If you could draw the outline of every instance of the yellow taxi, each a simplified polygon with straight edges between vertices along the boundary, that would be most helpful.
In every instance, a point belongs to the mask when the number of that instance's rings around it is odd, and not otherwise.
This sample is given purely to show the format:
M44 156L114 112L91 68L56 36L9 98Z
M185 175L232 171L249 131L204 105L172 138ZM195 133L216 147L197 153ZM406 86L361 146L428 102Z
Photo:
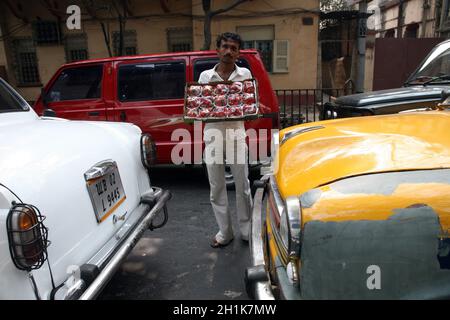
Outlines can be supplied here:
M432 299L450 297L450 112L441 106L439 110L370 117L349 118L309 123L284 129L272 140L279 143L278 151L273 156L271 171L256 183L250 248L252 264L246 271L245 277L248 294L255 299Z

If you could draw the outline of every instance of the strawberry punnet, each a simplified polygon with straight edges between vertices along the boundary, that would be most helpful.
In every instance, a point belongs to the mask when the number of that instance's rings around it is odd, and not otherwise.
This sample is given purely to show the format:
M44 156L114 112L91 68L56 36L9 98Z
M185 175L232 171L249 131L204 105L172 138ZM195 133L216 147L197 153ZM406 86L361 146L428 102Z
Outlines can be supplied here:
M231 106L237 106L241 104L241 96L238 94L230 94L228 97L228 105Z
M241 82L234 82L230 87L229 92L232 93L241 93L242 91L243 86Z
M255 92L255 88L252 81L244 81L243 86L243 91L246 93L253 93Z
M204 97L207 96L212 96L213 94L214 87L213 89L213 87L209 85L205 85L202 90L202 94Z
M226 106L227 104L227 100L226 95L219 95L214 98L214 104L216 107L221 106Z
M216 95L223 95L228 93L229 91L229 85L223 84L217 84L214 92L215 92Z
M256 110L256 105L254 104L250 104L248 105L244 105L243 108L243 113L247 115L252 114L256 114L257 108Z

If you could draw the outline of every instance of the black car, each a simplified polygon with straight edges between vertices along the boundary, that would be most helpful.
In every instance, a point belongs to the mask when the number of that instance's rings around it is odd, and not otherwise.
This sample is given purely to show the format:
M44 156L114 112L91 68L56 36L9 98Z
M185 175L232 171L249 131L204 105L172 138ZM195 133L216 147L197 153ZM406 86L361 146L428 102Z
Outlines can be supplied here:
M420 110L435 107L441 100L441 91L450 89L450 40L447 40L437 45L433 49L412 74L405 83L403 87L399 88L369 92L339 97L335 101L325 104L320 115L322 120L339 118L397 113L410 110Z

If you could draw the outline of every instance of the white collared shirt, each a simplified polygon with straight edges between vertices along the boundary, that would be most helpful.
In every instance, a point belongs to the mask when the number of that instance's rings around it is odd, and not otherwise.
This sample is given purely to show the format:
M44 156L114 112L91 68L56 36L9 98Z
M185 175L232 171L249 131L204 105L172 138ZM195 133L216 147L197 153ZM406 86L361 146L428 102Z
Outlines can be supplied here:
M226 133L226 129L238 129L242 132L244 136L240 138L245 138L245 130L244 121L241 120L237 121L226 121L206 123L205 130L213 128L221 130L223 135L227 139L231 138ZM215 65L214 68L207 70L203 71L200 75L198 82L202 84L213 82L224 81L217 72L216 69L218 65ZM249 69L235 65L235 69L234 70L227 81L241 81L251 79L252 75ZM239 136L243 136L240 133Z

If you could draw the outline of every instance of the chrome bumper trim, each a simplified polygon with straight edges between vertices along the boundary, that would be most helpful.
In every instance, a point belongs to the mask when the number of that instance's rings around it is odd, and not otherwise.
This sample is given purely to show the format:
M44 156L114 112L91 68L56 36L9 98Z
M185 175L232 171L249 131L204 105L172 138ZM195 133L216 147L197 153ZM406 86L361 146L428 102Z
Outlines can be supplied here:
M119 248L114 255L105 266L97 277L80 297L79 300L86 300L95 299L111 278L142 236L143 233L147 230L156 214L165 207L167 202L172 196L169 190L161 190L160 194L153 208L146 204L142 204L146 207L147 212L145 216L134 229L124 240Z
M252 266L246 270L246 284L249 295L258 300L274 300L274 296L272 292L271 285L267 275L261 274L265 272L264 247L262 236L263 232L262 209L262 203L264 192L264 188L258 188L255 193L254 200L254 204L252 214L250 245L251 259ZM250 277L251 273L255 276Z

